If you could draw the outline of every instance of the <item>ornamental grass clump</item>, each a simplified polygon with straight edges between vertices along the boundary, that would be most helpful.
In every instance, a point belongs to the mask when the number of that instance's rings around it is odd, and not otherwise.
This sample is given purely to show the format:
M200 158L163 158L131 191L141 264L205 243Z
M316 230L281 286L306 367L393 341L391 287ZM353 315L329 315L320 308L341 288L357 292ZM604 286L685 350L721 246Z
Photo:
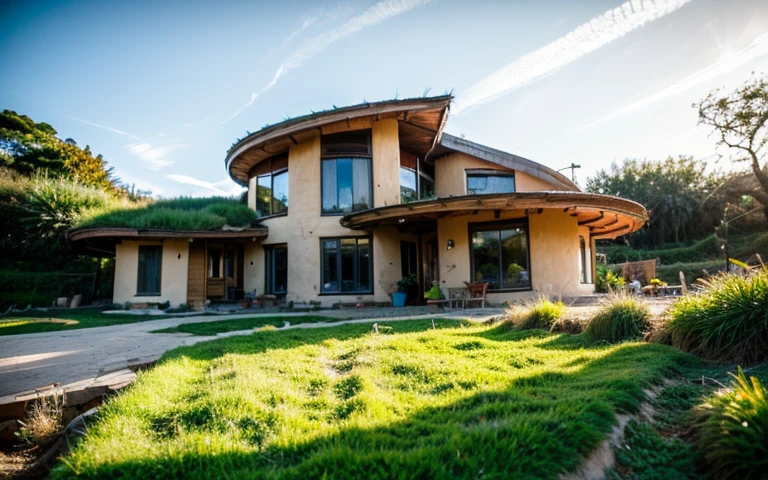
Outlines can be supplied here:
M754 364L768 359L768 270L765 269L749 277L727 274L718 276L711 280L701 292L681 298L670 308L668 321L665 328L669 332L673 345L682 350L696 354L708 359L746 364Z
M652 327L650 311L646 303L637 297L626 293L611 295L592 319L588 323L585 332L596 339L614 342L640 338Z
M561 301L553 302L546 297L540 296L534 300L521 306L517 306L507 309L507 317L506 322L518 330L539 329L544 329L549 330L555 322L561 318L566 312L567 308Z
M731 391L717 393L698 409L701 421L697 444L706 462L713 468L715 478L727 479L765 479L768 471L768 389L755 377L746 378L740 366L736 375L731 374L734 378Z

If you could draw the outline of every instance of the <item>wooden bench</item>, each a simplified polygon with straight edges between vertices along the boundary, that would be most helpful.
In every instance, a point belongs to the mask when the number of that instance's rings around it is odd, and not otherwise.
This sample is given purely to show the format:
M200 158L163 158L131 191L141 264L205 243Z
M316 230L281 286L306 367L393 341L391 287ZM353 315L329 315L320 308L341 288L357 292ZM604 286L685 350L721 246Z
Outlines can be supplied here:
M489 284L488 282L483 282L481 283L467 284L467 288L466 291L467 293L464 304L466 306L470 305L474 303L480 303L481 308L485 308L486 301L487 291Z
M447 306L448 310L452 310L455 303L458 307L459 303L464 310L466 295L466 288L462 287L458 287L454 288L448 288L448 295L443 299L431 299L426 301L427 305L431 305L443 307Z

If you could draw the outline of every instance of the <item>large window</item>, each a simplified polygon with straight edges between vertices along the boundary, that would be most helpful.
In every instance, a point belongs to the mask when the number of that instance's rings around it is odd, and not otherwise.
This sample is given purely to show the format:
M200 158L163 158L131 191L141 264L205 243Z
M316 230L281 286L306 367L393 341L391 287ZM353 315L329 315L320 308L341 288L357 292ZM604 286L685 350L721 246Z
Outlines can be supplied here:
M509 193L515 193L515 178L513 172L504 172L492 170L466 170L467 180L467 194L474 194Z
M281 245L275 245L265 246L266 262L266 293L274 295L285 295L287 292L287 246L283 244Z
M349 238L325 238L321 240L322 278L322 293L372 293L372 273L373 269L371 241L370 237L353 237Z
M526 222L517 222L513 223L470 224L472 256L472 278L478 282L488 282L490 290L523 290L531 288L531 282L529 264L528 231Z
M162 246L149 246L143 245L139 246L138 267L137 296L161 295L161 275L162 253Z
M434 197L434 166L426 164L423 160L409 153L401 151L400 156L400 185L401 203L406 203L417 200L426 199Z
M349 212L368 209L372 207L372 188L370 130L363 130L322 136L322 167L321 171L322 193L322 213L328 215L344 214Z
M288 176L288 157L284 155L266 160L256 165L252 171L251 176L256 178L256 211L259 217L287 214L288 208L288 199L289 195Z

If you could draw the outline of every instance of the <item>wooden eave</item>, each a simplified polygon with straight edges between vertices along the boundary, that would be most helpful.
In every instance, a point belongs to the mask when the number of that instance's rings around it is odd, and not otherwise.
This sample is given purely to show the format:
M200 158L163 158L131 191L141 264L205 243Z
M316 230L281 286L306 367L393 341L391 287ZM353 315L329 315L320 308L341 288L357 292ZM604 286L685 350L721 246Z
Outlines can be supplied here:
M116 240L127 239L139 240L148 239L153 240L171 238L176 239L180 238L187 239L244 239L259 240L267 237L268 229L265 225L241 230L219 230L215 231L203 230L145 230L126 228L86 228L73 230L68 233L67 237L71 243L91 239L112 239Z
M403 146L424 153L439 140L452 96L446 96L387 101L350 106L299 117L267 127L241 140L230 149L225 160L226 167L232 179L244 186L248 183L249 173L253 166L269 157L286 152L291 146L311 139L319 134L328 134L351 129L370 128L373 122L393 118L399 121L401 135L406 136Z
M409 223L429 221L442 218L476 214L480 211L520 211L535 213L545 209L559 209L576 218L579 223L589 229L591 238L613 238L638 230L648 219L647 210L641 205L632 201L612 196L570 191L552 191L550 192L528 192L496 194L454 196L375 208L346 215L339 220L343 227L355 229L368 229L380 226L405 226Z

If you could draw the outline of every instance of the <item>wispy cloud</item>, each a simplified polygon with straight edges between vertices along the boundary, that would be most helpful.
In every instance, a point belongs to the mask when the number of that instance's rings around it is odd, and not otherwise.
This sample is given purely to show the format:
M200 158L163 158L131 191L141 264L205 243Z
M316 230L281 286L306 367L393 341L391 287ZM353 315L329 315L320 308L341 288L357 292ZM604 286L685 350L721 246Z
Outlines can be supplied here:
M75 117L70 116L68 117L72 119L79 122L112 132L121 135L126 136L135 140L139 140L141 138L121 130L102 125L92 122Z
M316 22L319 17L314 15L307 15L301 18L302 22L300 27L290 33L281 43L282 46L284 46L292 40L299 35Z
M167 157L172 153L186 146L185 144L174 144L157 147L145 142L138 142L126 145L126 149L130 152L136 155L142 159L150 170L158 171L173 164L175 162Z
M737 52L724 55L716 62L680 80L674 84L660 90L637 101L627 105L597 120L582 126L574 131L574 133L627 114L667 98L678 94L703 83L730 72L749 63L758 58L768 55L768 31L753 40L749 46Z
M631 0L594 18L560 38L543 47L517 59L473 85L457 100L451 112L455 114L460 114L478 105L489 101L512 90L516 89L541 79L555 72L581 57L602 47L646 24L674 12L692 0Z
M290 71L299 67L305 62L332 44L366 28L370 27L429 3L434 0L382 0L358 15L350 19L337 28L323 33L312 38L290 55L277 69L270 82L258 91L252 92L250 99L227 119L221 122L223 124L238 116L241 112L254 103L259 96L273 87L278 81L282 77Z
M239 194L244 190L244 188L235 184L231 180L227 179L214 183L198 179L187 175L171 174L165 176L171 180L184 184L200 187L219 195L226 196L231 196ZM231 187L225 191L224 187Z

